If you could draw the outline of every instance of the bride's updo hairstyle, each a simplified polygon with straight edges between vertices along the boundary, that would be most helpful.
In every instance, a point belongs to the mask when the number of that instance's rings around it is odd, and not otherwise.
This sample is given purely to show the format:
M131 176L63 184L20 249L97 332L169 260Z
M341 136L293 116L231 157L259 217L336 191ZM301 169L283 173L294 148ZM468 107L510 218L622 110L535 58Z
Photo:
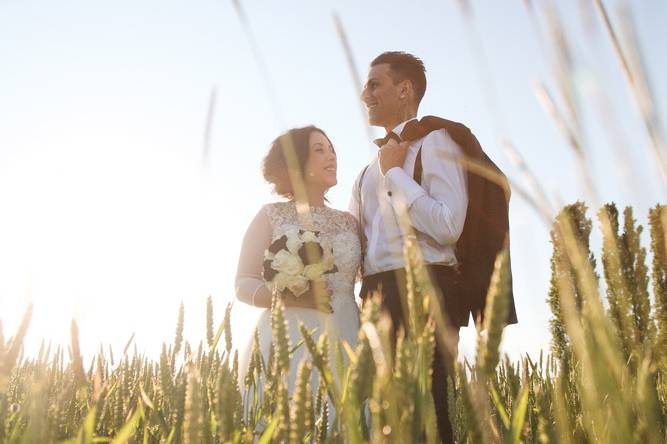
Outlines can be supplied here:
M294 192L291 181L289 176L286 150L291 148L294 150L301 176L305 176L304 168L308 160L310 147L309 146L310 135L314 132L319 132L329 139L324 131L312 125L300 128L294 128L281 135L272 142L268 152L262 161L262 173L266 181L272 184L273 192L278 195L290 199L294 199Z

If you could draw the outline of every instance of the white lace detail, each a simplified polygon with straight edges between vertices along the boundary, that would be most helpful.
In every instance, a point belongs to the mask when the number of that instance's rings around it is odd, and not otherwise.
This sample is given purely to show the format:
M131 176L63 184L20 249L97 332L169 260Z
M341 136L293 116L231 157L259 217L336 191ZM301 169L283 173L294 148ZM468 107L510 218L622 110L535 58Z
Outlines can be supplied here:
M326 207L310 207L313 227L300 227L297 216L296 207L293 202L280 202L266 205L265 209L272 228L272 240L277 239L291 229L296 228L311 229L319 232L321 237L332 241L334 260L339 272L328 274L326 277L329 288L332 292L332 302L339 297L346 297L354 299L354 286L360 263L361 250L356 220L350 213Z

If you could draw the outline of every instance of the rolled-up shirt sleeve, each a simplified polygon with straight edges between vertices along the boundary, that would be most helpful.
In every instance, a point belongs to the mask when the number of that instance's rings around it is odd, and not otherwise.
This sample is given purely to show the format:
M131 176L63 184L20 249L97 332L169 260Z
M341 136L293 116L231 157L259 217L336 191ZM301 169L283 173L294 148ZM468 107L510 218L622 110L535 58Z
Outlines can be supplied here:
M468 203L468 198L465 169L454 158L462 155L462 150L451 138L445 130L437 130L424 137L421 147L423 173L421 187L404 168L391 168L384 177L385 184L394 211L398 214L403 204L407 208L411 223L416 230L429 236L442 245L451 245L456 243L462 232L465 221Z

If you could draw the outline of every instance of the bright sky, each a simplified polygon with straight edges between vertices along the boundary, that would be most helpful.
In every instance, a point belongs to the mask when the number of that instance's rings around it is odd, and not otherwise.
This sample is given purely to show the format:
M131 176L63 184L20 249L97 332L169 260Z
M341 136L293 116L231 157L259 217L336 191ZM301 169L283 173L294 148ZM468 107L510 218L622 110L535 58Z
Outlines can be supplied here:
M458 1L322 1L242 2L275 91L280 114L276 116L248 40L231 1L63 1L0 1L0 315L6 336L13 334L29 301L36 306L26 348L33 354L42 338L67 344L71 318L79 322L83 351L90 356L102 343L118 352L134 331L138 349L156 357L163 341L172 341L179 302L186 304L186 337L195 343L205 338L205 299L212 294L218 323L233 294L233 282L241 239L249 222L262 204L274 200L258 168L268 144L285 127L314 123L327 131L339 154L339 185L329 192L332 207L346 209L353 179L374 154L367 136L351 76L331 15L335 10L342 20L362 79L369 61L384 50L405 50L420 56L426 64L429 86L419 114L435 114L468 124L487 152L516 183L526 185L501 146L503 137L512 141L554 201L571 202L585 197L571 149L538 103L531 85L540 80L558 97L543 13L549 1L535 1L541 32L522 1L472 2L472 20L464 20ZM646 209L665 197L643 129L592 1L558 1L576 69L574 77L586 133L586 148L600 200L635 205L640 222L646 221ZM549 347L547 294L550 248L547 228L515 191L511 205L512 260L519 325L507 328L502 346L513 358ZM667 4L658 0L632 3L639 41L658 106L664 111L667 98L664 28ZM237 346L251 332L256 311L237 302L234 315ZM207 111L213 87L217 93L208 160L204 162L203 145ZM474 347L474 329L462 331L462 350L469 356ZM606 1L613 18L619 18L619 2Z

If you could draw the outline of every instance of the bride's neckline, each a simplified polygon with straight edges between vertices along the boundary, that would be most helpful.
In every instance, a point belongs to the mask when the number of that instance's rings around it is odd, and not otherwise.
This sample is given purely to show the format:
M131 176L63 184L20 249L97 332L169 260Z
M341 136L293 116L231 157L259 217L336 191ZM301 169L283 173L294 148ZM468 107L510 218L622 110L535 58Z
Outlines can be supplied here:
M326 205L317 205L309 204L309 209L310 207L311 211L316 210L331 210L332 208ZM296 207L296 201L294 200L290 200L286 202L286 203L290 204Z

